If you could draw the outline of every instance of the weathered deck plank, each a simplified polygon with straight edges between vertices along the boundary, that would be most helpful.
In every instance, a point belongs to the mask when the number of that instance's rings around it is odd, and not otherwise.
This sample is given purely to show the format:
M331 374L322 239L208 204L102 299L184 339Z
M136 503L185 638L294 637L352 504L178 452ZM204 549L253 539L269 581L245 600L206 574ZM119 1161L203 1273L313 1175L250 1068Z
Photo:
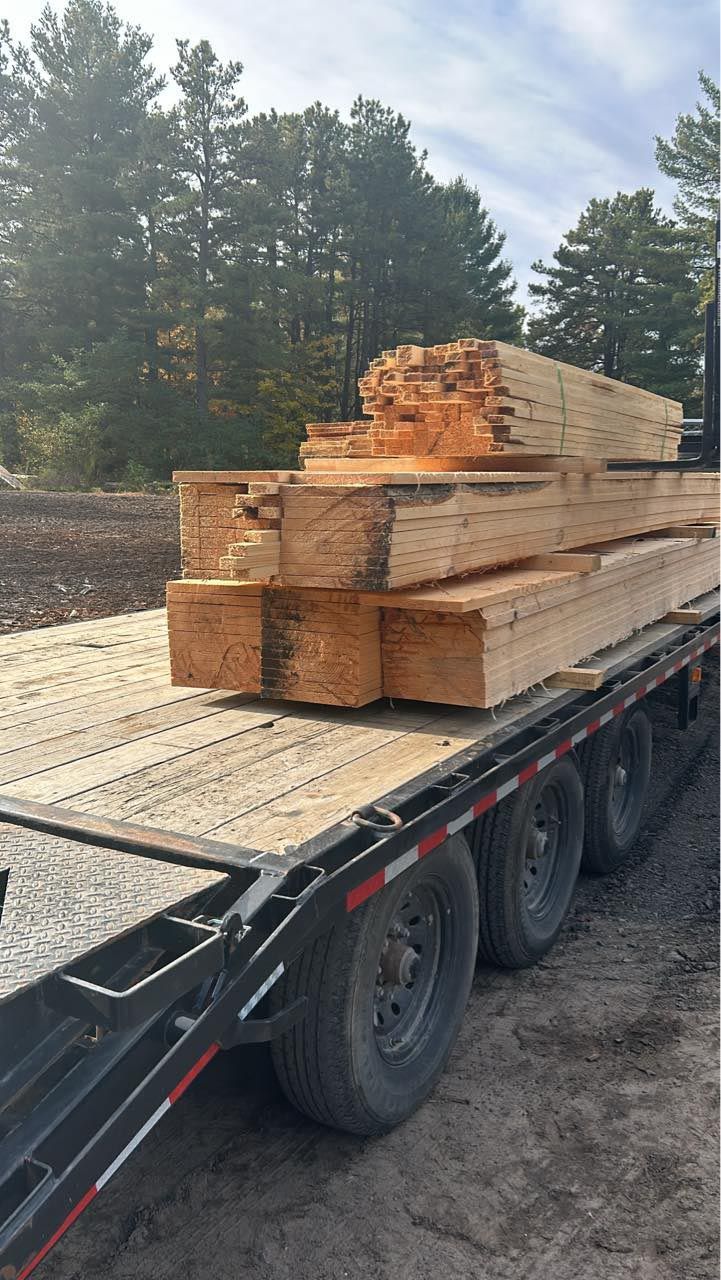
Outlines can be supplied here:
M165 612L157 610L4 637L0 643L4 679L0 693L0 788L18 797L58 803L97 814L198 834L278 852L303 843L362 804L375 799L473 743L489 739L521 715L542 714L550 701L574 696L540 688L514 698L494 712L387 700L356 710L268 702L216 691L173 689L169 683ZM673 625L656 624L610 651L607 665L672 633ZM95 660L89 669L83 661L89 652Z

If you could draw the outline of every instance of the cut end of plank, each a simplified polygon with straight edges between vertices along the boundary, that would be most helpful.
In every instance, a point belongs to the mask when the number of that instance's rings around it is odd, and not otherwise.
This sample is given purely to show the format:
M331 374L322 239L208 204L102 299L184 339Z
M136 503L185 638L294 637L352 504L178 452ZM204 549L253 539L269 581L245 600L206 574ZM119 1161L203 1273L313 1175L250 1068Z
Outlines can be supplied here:
M684 609L677 609L669 611L660 621L667 623L687 624L694 625L700 623L703 616L701 610L692 608L686 608Z
M718 527L714 524L696 524L694 525L681 525L671 526L651 532L648 536L655 537L707 539L717 537Z
M606 670L599 668L574 667L561 669L543 681L547 687L586 690L595 690L599 688L606 677Z

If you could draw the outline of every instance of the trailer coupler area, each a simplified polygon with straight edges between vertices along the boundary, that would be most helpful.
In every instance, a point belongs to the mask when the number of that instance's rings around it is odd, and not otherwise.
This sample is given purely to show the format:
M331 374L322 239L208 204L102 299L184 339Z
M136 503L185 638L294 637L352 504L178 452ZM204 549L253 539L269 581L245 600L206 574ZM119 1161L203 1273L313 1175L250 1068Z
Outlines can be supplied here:
M266 1041L289 1030L306 1014L304 996L266 1015L258 1007L291 962L281 934L297 918L299 945L314 932L322 915L310 901L328 878L322 868L253 849L144 828L0 794L0 820L12 824L9 888L13 894L13 849L18 885L5 924L8 955L16 954L15 976L0 993L0 1272L17 1280L30 1272L219 1050ZM80 949L59 902L52 945L41 961L27 962L28 944L48 933L49 925L27 885L22 868L31 865L33 883L47 875L51 901L54 856L73 868L73 898L82 906L83 888L110 920L102 946L89 929ZM179 910L170 910L171 896L160 911L152 888L156 874L146 860L182 869L172 885L195 885ZM127 931L127 898L141 900L140 916ZM109 852L135 855L121 865ZM171 869L158 867L164 884Z

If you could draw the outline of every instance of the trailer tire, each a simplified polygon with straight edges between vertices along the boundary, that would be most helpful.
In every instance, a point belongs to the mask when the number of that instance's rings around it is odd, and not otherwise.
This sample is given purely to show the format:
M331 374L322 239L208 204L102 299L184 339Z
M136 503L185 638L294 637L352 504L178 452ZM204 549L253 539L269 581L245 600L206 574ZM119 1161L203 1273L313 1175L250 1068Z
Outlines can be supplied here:
M649 785L652 753L652 726L645 708L636 704L621 716L596 733L588 744L585 759L585 839L582 863L583 869L593 874L604 875L611 873L625 862L638 835Z
M306 1017L272 1044L272 1057L280 1085L290 1101L301 1111L323 1124L365 1136L387 1132L406 1118L423 1102L441 1075L460 1028L474 973L478 923L478 895L473 865L467 843L460 835L454 835L317 939L296 960L272 993L272 1008L279 1009L301 996L307 997Z
M553 763L523 785L515 795L497 804L477 824L474 852L478 875L480 904L479 955L491 964L513 969L527 967L541 959L555 942L570 907L581 861L584 825L583 785L575 759L567 755Z

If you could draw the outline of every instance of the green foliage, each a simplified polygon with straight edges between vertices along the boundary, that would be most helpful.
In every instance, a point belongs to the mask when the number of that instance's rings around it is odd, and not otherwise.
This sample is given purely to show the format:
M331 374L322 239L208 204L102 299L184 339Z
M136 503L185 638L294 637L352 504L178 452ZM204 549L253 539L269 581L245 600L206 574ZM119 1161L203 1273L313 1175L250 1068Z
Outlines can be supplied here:
M546 280L528 286L532 296L541 303L541 310L528 323L528 344L534 350L686 402L692 411L697 405L699 368L695 340L696 323L694 286L678 227L655 207L653 190L641 189L630 195L619 193L614 199L592 200L554 254L554 266L536 262L532 268Z
M293 468L298 465L298 449L303 436L303 428L307 422L328 420L337 404L338 383L335 344L330 337L292 346L283 367L267 371L259 380L257 397L253 415L258 444L257 462L260 467L276 466Z
M151 40L134 28L123 29L114 11L99 0L70 0L61 19L47 6L31 30L32 61L26 62L21 84L31 96L27 123L9 151L7 182L12 188L13 220L8 232L7 253L13 264L13 304L23 317L32 362L88 347L113 336L119 326L136 326L144 305L143 257L135 204L137 193L136 160L146 112L161 85L146 62Z
M141 491L152 484L154 478L150 468L140 462L130 459L126 465L120 477L122 483L127 490L131 491Z
M669 141L656 136L656 159L661 171L678 183L678 194L674 203L675 212L687 235L695 272L704 277L704 292L708 293L714 254L714 226L719 210L719 149L720 99L719 88L707 74L699 72L699 84L705 99L697 102L695 113L679 114L673 136Z
M469 335L519 343L521 339L524 311L513 299L515 285L510 264L500 257L506 237L499 231L481 202L479 192L467 183L462 176L440 189L441 220L441 243L449 248L448 273L445 277L446 313L439 307L435 317L436 336L426 335L429 341L444 341Z
M18 427L21 447L30 472L39 474L41 480L50 487L85 488L92 486L99 476L102 405L86 406L76 414L62 412L49 418L41 411L20 415Z

